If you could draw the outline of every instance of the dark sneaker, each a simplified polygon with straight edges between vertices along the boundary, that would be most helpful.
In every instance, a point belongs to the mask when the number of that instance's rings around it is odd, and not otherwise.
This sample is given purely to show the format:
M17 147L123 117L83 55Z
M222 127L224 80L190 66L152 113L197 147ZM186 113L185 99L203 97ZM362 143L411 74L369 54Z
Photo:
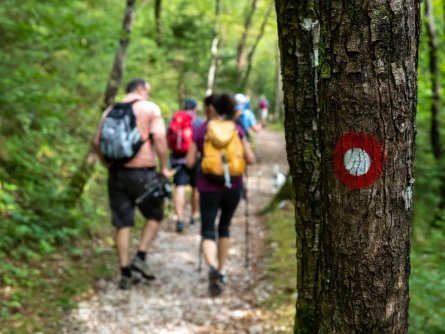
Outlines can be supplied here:
M119 279L118 287L123 290L127 290L131 288L131 286L140 282L140 277L139 277L136 275L132 274L132 276L121 276L120 281Z
M226 274L224 274L220 272L218 274L218 279L220 283L224 285L224 283L225 285L227 281L227 277Z
M209 271L209 293L211 297L215 297L220 295L222 292L222 286L220 281L219 280L219 272L215 268L211 267Z
M199 220L200 219L196 217L192 217L190 220L190 225L192 225L196 224Z
M131 269L141 274L145 278L149 280L153 280L156 278L155 277L151 271L147 262L142 260L138 257L135 257L132 262Z
M181 233L184 231L184 223L180 221L177 221L176 224L176 232Z

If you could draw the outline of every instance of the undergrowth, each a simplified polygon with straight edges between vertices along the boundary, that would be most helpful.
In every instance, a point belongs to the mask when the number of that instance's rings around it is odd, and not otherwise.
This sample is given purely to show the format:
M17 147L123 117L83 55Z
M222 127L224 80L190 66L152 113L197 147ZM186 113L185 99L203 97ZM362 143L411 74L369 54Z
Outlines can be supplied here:
M413 241L411 255L410 297L409 318L409 334L445 334L445 254L444 233L439 229L429 231L428 237L421 241ZM295 295L296 277L295 238L293 210L284 210L274 209L268 217L269 238L268 242L271 252L267 261L269 278L273 286L273 294L262 305L274 314L272 327L283 329L278 333L291 333L295 314Z

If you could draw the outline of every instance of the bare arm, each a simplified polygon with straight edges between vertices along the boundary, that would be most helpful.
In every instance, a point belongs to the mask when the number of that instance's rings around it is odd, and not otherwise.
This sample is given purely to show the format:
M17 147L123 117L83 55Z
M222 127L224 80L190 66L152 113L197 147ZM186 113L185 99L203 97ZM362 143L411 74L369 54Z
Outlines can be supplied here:
M193 142L188 151L186 158L186 164L187 168L192 169L195 165L197 161L197 147L196 143Z
M168 148L166 138L167 137L163 134L153 134L153 143L159 158L161 173L165 175L164 176L168 177L169 174L170 176L170 171L169 171L167 166L168 160Z
M256 161L255 155L253 151L252 150L251 146L247 139L248 138L243 138L244 153L244 157L247 163L248 164L250 165L255 163Z

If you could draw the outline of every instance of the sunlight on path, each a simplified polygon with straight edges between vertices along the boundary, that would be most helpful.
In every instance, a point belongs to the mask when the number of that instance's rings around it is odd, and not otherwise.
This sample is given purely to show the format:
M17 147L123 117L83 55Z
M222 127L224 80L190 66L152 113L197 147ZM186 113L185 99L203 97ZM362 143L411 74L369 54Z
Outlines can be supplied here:
M157 280L150 283L144 281L129 291L117 290L116 281L107 282L103 281L99 282L100 290L92 299L79 303L77 308L68 315L61 333L99 333L103 334L126 333L186 334L191 333L266 333L272 331L267 324L267 313L258 307L258 302L267 297L269 288L264 282L263 241L265 236L264 219L253 214L263 207L272 197L273 173L273 164L280 164L282 172L287 172L284 147L284 137L280 134L264 131L258 137L258 146L262 157L260 165L249 168L249 207L252 214L250 221L251 236L250 249L250 259L251 267L248 271L244 267L245 246L244 237L244 201L241 202L231 229L233 242L227 267L228 283L222 296L214 299L208 297L207 288L207 268L203 265L203 271L198 273L197 268L198 260L199 226L190 226L182 236L175 233L173 221L167 220L163 223L160 234L148 256L148 262L157 273Z

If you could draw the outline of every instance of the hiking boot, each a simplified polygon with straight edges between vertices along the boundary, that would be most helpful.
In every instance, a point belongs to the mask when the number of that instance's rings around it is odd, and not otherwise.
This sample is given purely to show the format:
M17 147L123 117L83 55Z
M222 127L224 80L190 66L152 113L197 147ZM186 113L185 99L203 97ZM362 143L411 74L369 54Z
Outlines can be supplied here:
M176 232L178 233L182 233L184 230L184 223L180 221L177 221L176 224Z
M139 277L136 275L132 274L132 276L121 276L121 277L118 283L118 287L123 290L127 290L131 288L131 286L136 284L140 282L140 277Z
M154 280L156 278L155 277L151 271L147 262L142 260L138 257L135 257L132 262L131 269L141 274L146 279L150 280Z
M209 271L209 293L211 297L215 297L220 295L222 292L222 286L220 280L219 282L219 277L220 273L213 267L211 267Z

